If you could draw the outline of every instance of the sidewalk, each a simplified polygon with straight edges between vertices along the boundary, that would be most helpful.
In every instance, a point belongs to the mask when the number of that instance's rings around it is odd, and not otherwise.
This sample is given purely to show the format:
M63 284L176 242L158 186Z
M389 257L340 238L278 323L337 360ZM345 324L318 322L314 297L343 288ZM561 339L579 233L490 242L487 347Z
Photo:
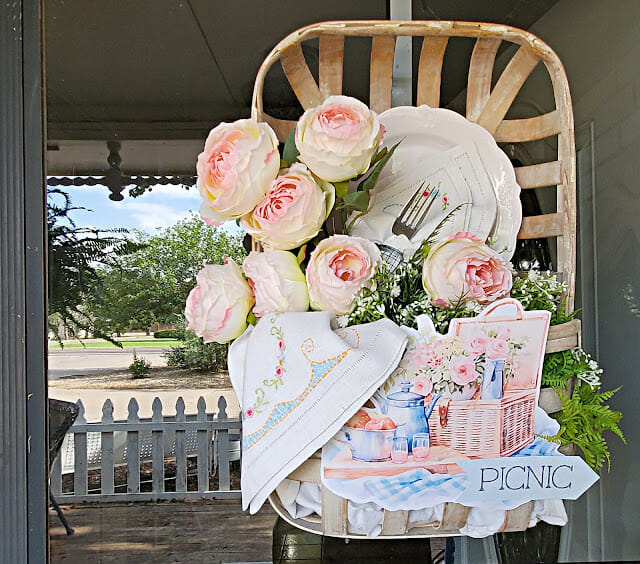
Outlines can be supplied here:
M85 409L85 417L87 421L99 421L102 416L102 407L107 398L112 400L114 407L113 419L126 419L128 414L128 404L131 397L135 397L139 406L138 417L152 417L152 403L155 397L159 397L163 406L163 413L170 415L175 414L175 406L177 398L181 396L185 402L185 413L190 414L197 412L197 403L200 396L204 397L208 412L218 412L218 398L223 395L227 402L227 416L234 417L240 413L240 408L233 389L215 389L149 390L77 389L65 389L49 387L49 397L74 402L81 399Z

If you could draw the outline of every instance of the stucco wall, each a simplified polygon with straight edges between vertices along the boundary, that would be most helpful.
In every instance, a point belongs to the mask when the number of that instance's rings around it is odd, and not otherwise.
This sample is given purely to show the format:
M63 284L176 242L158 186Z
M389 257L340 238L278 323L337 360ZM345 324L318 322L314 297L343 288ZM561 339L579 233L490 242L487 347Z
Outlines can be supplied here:
M583 264L581 293L585 312L584 321L588 324L598 320L597 333L588 326L586 344L597 355L604 370L604 388L625 387L612 400L611 405L624 413L622 427L630 444L624 447L616 437L611 437L612 468L610 474L604 471L600 491L596 488L586 497L573 505L571 526L565 532L565 549L572 560L640 559L640 459L637 448L640 440L639 410L640 390L640 318L634 308L640 300L640 0L561 0L529 30L551 45L563 62L569 79L574 107L578 149L583 148L580 154L578 196L583 229L579 245ZM595 140L595 201L591 196L591 168L590 125L592 121ZM595 256L590 239L591 217L595 210ZM523 95L534 94L536 80L525 87ZM596 256L594 277L591 259Z

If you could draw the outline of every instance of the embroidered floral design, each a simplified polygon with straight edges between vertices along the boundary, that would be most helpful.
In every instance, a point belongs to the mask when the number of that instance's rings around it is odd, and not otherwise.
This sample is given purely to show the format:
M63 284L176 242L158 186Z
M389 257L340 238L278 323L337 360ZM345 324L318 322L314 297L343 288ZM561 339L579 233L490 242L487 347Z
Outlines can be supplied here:
M271 335L275 336L277 340L277 345L278 355L276 359L276 363L273 369L273 377L263 380L263 384L269 387L273 387L277 390L282 383L282 379L286 371L284 364L285 360L286 345L282 328L275 325L271 327ZM272 318L270 322L275 323L276 319Z

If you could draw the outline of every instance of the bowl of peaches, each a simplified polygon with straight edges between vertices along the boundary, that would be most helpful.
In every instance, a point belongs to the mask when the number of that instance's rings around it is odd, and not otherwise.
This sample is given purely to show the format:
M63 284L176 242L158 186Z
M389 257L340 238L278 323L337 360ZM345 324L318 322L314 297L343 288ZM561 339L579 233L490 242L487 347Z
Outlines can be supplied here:
M353 459L368 462L377 462L391 459L392 446L397 427L396 423L389 417L361 407L358 412L349 419L342 429L344 438L341 442L346 442L352 452Z

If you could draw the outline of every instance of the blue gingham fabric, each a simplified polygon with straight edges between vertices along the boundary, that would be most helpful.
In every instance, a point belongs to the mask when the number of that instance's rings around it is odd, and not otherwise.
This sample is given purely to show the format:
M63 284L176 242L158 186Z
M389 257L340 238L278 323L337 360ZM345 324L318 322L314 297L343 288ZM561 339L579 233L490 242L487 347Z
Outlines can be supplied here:
M348 480L322 479L324 486L339 496L360 503L373 502L386 510L413 510L431 507L441 503L455 501L469 484L466 474L434 474L424 469L415 469L390 477L360 478ZM533 442L511 456L558 456L558 446L537 436ZM323 449L323 462L332 459L343 446L331 440ZM515 503L496 500L496 504L491 504L492 508L505 510L522 503L522 499Z

